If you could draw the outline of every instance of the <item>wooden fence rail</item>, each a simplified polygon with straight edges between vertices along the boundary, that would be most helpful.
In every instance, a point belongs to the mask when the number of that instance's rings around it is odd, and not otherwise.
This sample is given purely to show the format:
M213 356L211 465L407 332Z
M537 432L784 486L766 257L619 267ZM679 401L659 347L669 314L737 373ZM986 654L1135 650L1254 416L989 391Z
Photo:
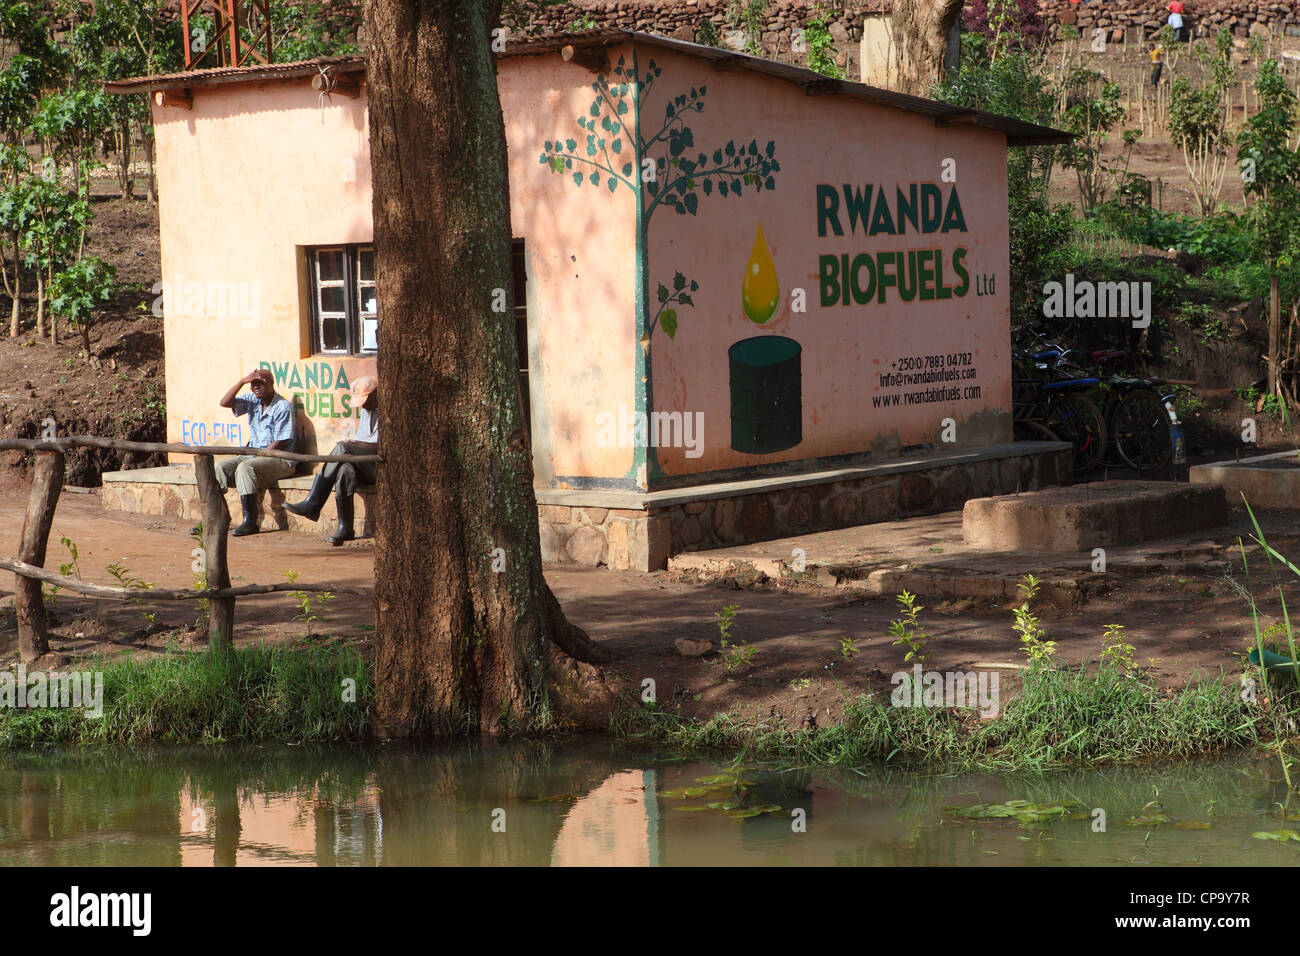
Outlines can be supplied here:
M209 652L225 653L231 646L236 596L287 591L365 593L368 587L286 583L231 586L227 556L227 544L230 519L223 491L217 482L213 454L279 458L292 461L360 463L382 462L379 455L312 455L274 450L227 446L196 446L173 443L138 442L84 435L50 439L0 439L0 450L17 449L36 451L35 470L17 558L0 558L0 568L15 573L15 600L21 657L28 664L49 651L48 621L41 588L42 581L85 595L118 600L137 600L146 594L153 600L208 600ZM200 590L113 587L93 584L46 570L44 564L49 535L66 471L65 452L79 446L128 451L192 454L196 482L203 505L204 572L208 587Z

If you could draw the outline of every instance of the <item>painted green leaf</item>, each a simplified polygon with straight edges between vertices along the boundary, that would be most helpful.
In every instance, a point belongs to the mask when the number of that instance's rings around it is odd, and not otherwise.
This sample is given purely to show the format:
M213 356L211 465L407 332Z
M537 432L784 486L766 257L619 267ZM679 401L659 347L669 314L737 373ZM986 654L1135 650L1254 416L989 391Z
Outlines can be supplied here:
M766 179L764 184L766 189L771 190L775 190L775 185L774 178L769 175Z
M1300 832L1293 830L1276 830L1274 831L1261 831L1253 833L1252 837L1256 839L1277 841L1281 842L1294 841L1300 842Z
M674 104L670 102L667 104L665 109L666 113L666 117L670 119L673 118L675 110L674 108Z
M768 158L772 158L774 155L775 146L774 141L769 141L766 147L766 154Z
M611 144L611 148L614 153L617 154L621 152L621 144L622 146L621 138L615 138Z
M658 301L662 303L667 301L669 297L669 291L662 283L658 285L657 291Z
M611 176L607 180L608 189L612 194L616 190L618 180Z
M690 283L690 291L695 292L693 291L698 291L699 286L697 281L693 280Z
M633 163L626 163L622 168L622 175L625 177L629 177L632 175L633 167Z
M691 297L687 294L683 293L683 294L679 296L679 302L684 305L693 306L693 301Z
M581 172L575 172L573 175L573 180L577 186L581 186L583 181L583 176Z
M552 141L545 141L544 145L544 149L548 152L552 150Z
M567 150L572 151L576 149L577 145L576 141L572 139L566 139L565 144Z
M714 151L713 158L713 162L716 164L721 164L723 160L721 148Z
M728 193L728 184L724 181L720 181L718 187L719 191L721 195L725 197Z
M687 210L691 215L697 214L698 198L694 193L690 193L685 196L684 203Z
M594 185L598 185L600 180L599 172L594 171L589 174L589 181Z
M676 272L673 281L673 287L675 291L680 291L686 286L686 279L680 272Z
M626 103L621 100L618 104L617 111L620 115L624 114L628 112L628 107Z
M591 106L589 112L592 117L598 116L600 112L600 104L598 99Z
M660 323L665 333L670 339L674 339L677 328L677 312L673 309L666 309L661 316Z
M727 157L734 157L736 151L734 141L729 141L724 148L725 153Z
M712 189L712 180L708 179L705 179L702 184L703 191L706 196L711 195Z

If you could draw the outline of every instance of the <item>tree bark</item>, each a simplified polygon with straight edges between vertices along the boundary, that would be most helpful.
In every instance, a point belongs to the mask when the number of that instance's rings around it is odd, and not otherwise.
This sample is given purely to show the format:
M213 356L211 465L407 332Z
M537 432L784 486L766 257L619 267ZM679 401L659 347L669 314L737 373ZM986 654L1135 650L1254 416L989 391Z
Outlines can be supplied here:
M946 71L956 69L959 52L959 34L963 0L893 0L891 20L895 53L898 91L920 96L927 96L932 85L939 81Z
M1280 395L1279 385L1280 359L1280 292L1278 275L1275 271L1270 274L1270 290L1268 332L1267 391L1269 395Z
M38 452L30 495L21 535L20 560L29 564L40 566L44 563L49 535L58 499L64 482L65 470L64 454L58 452ZM49 652L47 619L40 581L16 575L15 603L21 659L27 664Z
M493 312L494 289L511 295L509 198L504 130L490 33L499 23L500 0L434 4L403 0L366 0L367 77L377 283L385 312L379 328L379 416L385 462L379 477L376 561L378 731L389 737L537 729L572 717L585 697L589 716L602 676L577 662L603 663L608 657L567 621L543 578L531 456L516 390L513 302Z

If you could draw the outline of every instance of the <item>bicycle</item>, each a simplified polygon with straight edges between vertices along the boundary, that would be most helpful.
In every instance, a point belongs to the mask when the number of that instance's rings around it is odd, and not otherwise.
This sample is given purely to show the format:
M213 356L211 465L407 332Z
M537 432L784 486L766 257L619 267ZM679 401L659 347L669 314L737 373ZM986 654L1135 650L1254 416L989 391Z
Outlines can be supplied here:
M1058 440L1072 444L1075 474L1085 474L1094 470L1100 464L1107 446L1107 427L1105 416L1082 391L1094 389L1101 381L1096 378L1068 378L1049 380L1023 374L1026 370L1024 357L1017 355L1022 374L1018 379L1013 372L1013 432L1018 440Z

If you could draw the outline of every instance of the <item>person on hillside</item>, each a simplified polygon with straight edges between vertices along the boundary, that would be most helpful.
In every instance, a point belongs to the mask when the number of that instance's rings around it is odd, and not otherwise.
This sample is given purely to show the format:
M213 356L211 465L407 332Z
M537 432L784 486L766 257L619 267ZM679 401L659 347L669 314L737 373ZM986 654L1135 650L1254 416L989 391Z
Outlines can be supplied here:
M1184 22L1183 15L1185 11L1182 0L1173 0L1168 5L1167 9L1170 11L1168 19L1168 24L1174 31L1175 39L1181 41L1183 38Z
M335 547L354 538L354 497L359 483L374 484L377 476L376 464L372 463L328 462L315 478L307 499L295 504L285 504L286 510L313 521L319 520L321 510L333 488L337 487L335 494L338 517L337 530L327 539ZM352 393L356 402L360 403L360 420L354 440L338 442L331 451L330 455L372 455L378 453L377 382L374 377L364 376L353 381Z
M1150 59L1153 66L1150 81L1153 87L1158 85L1162 73L1163 67L1162 57L1164 52L1162 44L1156 43L1152 47L1149 53Z
M269 369L257 369L230 387L219 403L223 407L232 409L235 416L248 415L250 438L247 447L292 452L296 450L295 415L293 405L274 390L274 374ZM294 461L258 456L236 456L218 462L215 475L222 489L228 489L233 481L239 493L242 510L242 523L230 531L232 537L258 533L257 500L260 493L274 483L293 474L296 468ZM236 395L243 385L249 385L251 392L240 395Z

